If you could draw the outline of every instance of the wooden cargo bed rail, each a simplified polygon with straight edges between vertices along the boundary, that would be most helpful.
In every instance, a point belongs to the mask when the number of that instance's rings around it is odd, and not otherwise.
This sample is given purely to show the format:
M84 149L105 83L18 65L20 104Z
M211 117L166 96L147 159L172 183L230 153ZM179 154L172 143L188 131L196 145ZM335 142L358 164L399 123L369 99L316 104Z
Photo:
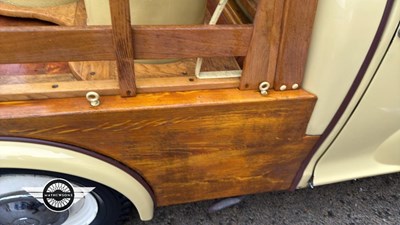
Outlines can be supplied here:
M310 36L312 29L307 29L301 34L289 31L293 29L299 31L302 27L310 28L312 26L317 0L307 0L303 5L295 4L295 0L259 0L253 24L237 25L221 25L149 26L131 26L129 7L129 0L110 0L112 26L44 27L40 26L24 27L0 27L0 64L54 62L93 61L107 61L116 60L117 64L120 92L121 96L134 96L137 91L133 59L170 59L181 58L241 56L245 57L241 79L237 87L243 90L248 89L257 89L260 83L266 81L277 89L284 84L289 88L294 84L301 84ZM291 49L282 48L287 44ZM0 87L0 95L4 94ZM300 52L296 52L298 47Z
M112 28L108 26L66 27L50 27L0 27L0 44L1 48L0 59L0 64L15 63L26 63L47 62L117 60L112 40ZM210 57L229 56L246 56L252 33L252 25L219 25L215 26L205 25L195 25L191 26L131 26L134 34L133 46L135 50L135 58L144 59L177 58Z

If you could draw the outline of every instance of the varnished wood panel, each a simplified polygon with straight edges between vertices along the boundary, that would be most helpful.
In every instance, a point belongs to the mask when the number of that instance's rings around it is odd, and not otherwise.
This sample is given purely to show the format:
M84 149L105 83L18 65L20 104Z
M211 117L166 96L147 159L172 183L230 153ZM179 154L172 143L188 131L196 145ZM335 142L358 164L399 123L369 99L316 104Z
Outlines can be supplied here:
M115 60L115 55L112 40L112 33L110 27L105 26L103 27L0 27L0 46L1 50L0 59L0 63L21 63L55 61L84 61ZM203 57L234 56L242 56L246 55L251 35L252 29L252 25L221 25L217 26L199 25L194 26L133 26L133 30L135 39L134 43L135 57L139 59L182 58Z
M123 99L119 97L103 97L101 107L91 108L84 98L0 103L0 135L37 138L67 143L87 148L116 159L136 170L146 179L154 190L158 205L166 205L261 192L288 189L296 172L304 158L318 137L304 137L306 126L315 102L315 97L304 91L271 92L266 98L253 91L223 90L214 91L164 93L154 94L140 94L135 98Z
M288 89L292 89L293 84L301 85L304 76L305 68L314 20L318 0L307 0L303 1L293 0L286 0L285 5L285 9L283 21L283 30L277 65L275 83L274 87L277 91L282 85L286 85Z

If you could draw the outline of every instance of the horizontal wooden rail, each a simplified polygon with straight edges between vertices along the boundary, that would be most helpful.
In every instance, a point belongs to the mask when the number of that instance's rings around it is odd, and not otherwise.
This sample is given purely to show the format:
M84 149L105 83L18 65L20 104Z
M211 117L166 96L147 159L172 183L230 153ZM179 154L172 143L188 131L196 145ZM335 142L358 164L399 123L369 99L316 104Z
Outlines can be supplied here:
M55 82L22 84L0 85L0 102L5 101L26 100L37 99L60 98L80 97L85 96L87 92L94 91L98 93L102 96L109 95L116 95L120 94L120 88L118 80L98 80L96 81L62 82L56 82L57 86L57 89L51 87L55 84ZM186 77L166 77L157 79L151 78L140 78L136 79L137 89L137 93L171 92L181 91L204 90L236 88L239 86L239 78L229 78L212 80L208 79L191 81Z
M15 63L31 63L69 61L82 61L115 60L116 58L113 46L111 26L94 26L92 27L0 27L0 64ZM194 25L192 26L133 26L135 57L141 59L180 58L203 57L236 56L246 56L251 37L253 25L220 25L216 26L200 25Z

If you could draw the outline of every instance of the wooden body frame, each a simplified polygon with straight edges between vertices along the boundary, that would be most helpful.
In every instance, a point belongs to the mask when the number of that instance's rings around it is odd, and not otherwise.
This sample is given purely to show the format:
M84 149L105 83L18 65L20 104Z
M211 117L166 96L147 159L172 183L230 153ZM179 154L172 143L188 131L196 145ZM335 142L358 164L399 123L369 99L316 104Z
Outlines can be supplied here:
M0 136L33 138L58 142L79 146L104 155L123 163L139 173L155 191L157 205L166 205L268 191L287 190L292 186L296 172L318 138L305 136L305 130L316 100L315 96L301 89L287 92L272 91L266 97L255 91L263 80L275 85L275 73L280 53L281 40L289 39L297 34L285 31L301 25L290 22L283 26L285 12L291 12L296 15L307 8L292 9L298 5L287 3L297 0L260 0L254 25L131 26L127 16L128 0L110 0L114 26L82 27L0 27L0 64L58 61L85 61L116 60L118 68L118 81L90 81L66 82L58 85L69 85L68 91L33 93L29 90L33 86L25 85L9 87L0 85L0 102L0 123ZM162 86L158 83L143 84L135 78L133 59L188 58L219 56L245 56L243 72L241 79L214 81L179 82L175 81ZM83 96L88 91L99 91L103 96L99 107L91 107ZM303 74L291 74L285 82L296 82ZM305 60L306 51L301 51L298 56ZM227 90L192 91L200 89L223 89ZM118 94L124 97L133 95L143 93L133 98L121 98ZM286 61L285 67L299 66ZM30 100L42 98L59 98L63 99ZM280 57L290 61L299 58ZM311 36L309 32L303 36ZM45 86L50 84L36 84Z
M245 57L243 72L238 85L241 89L257 89L261 82L268 81L271 85L292 87L292 84L301 84L314 15L317 1L311 0L300 7L295 0L260 0L257 9L253 24L230 25L156 26L130 26L129 1L125 0L110 1L112 20L112 26L86 27L82 26L60 27L0 27L0 43L1 49L0 64L19 63L33 63L48 62L117 60L118 69L119 92L123 96L134 96L138 90L133 69L133 59L169 59L180 58L240 56ZM64 93L60 97L75 96L89 88L92 84L84 86L81 90L69 90L71 95ZM114 94L117 87L112 87L113 91L106 92L99 88L93 88L93 91L99 91L103 94ZM306 18L297 23L295 18ZM304 32L294 32L302 29L307 28ZM170 91L160 87L159 91ZM6 95L3 88L1 95ZM208 89L203 84L202 89ZM288 42L295 39L295 43ZM54 94L48 97L58 96Z

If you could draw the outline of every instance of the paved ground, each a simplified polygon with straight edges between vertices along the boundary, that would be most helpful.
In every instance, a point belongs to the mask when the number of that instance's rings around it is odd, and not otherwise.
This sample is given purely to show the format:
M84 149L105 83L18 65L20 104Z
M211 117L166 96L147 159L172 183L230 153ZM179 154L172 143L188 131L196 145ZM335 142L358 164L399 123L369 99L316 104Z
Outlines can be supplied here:
M308 189L301 190L291 193L269 193L250 196L238 205L213 214L207 213L208 208L216 201L206 201L197 203L159 208L156 211L155 218L150 222L142 222L137 219L133 219L125 225L139 224L146 225L203 225L207 224L216 225L241 225L282 224L391 224L400 224L400 173L395 174L318 187L312 190Z

